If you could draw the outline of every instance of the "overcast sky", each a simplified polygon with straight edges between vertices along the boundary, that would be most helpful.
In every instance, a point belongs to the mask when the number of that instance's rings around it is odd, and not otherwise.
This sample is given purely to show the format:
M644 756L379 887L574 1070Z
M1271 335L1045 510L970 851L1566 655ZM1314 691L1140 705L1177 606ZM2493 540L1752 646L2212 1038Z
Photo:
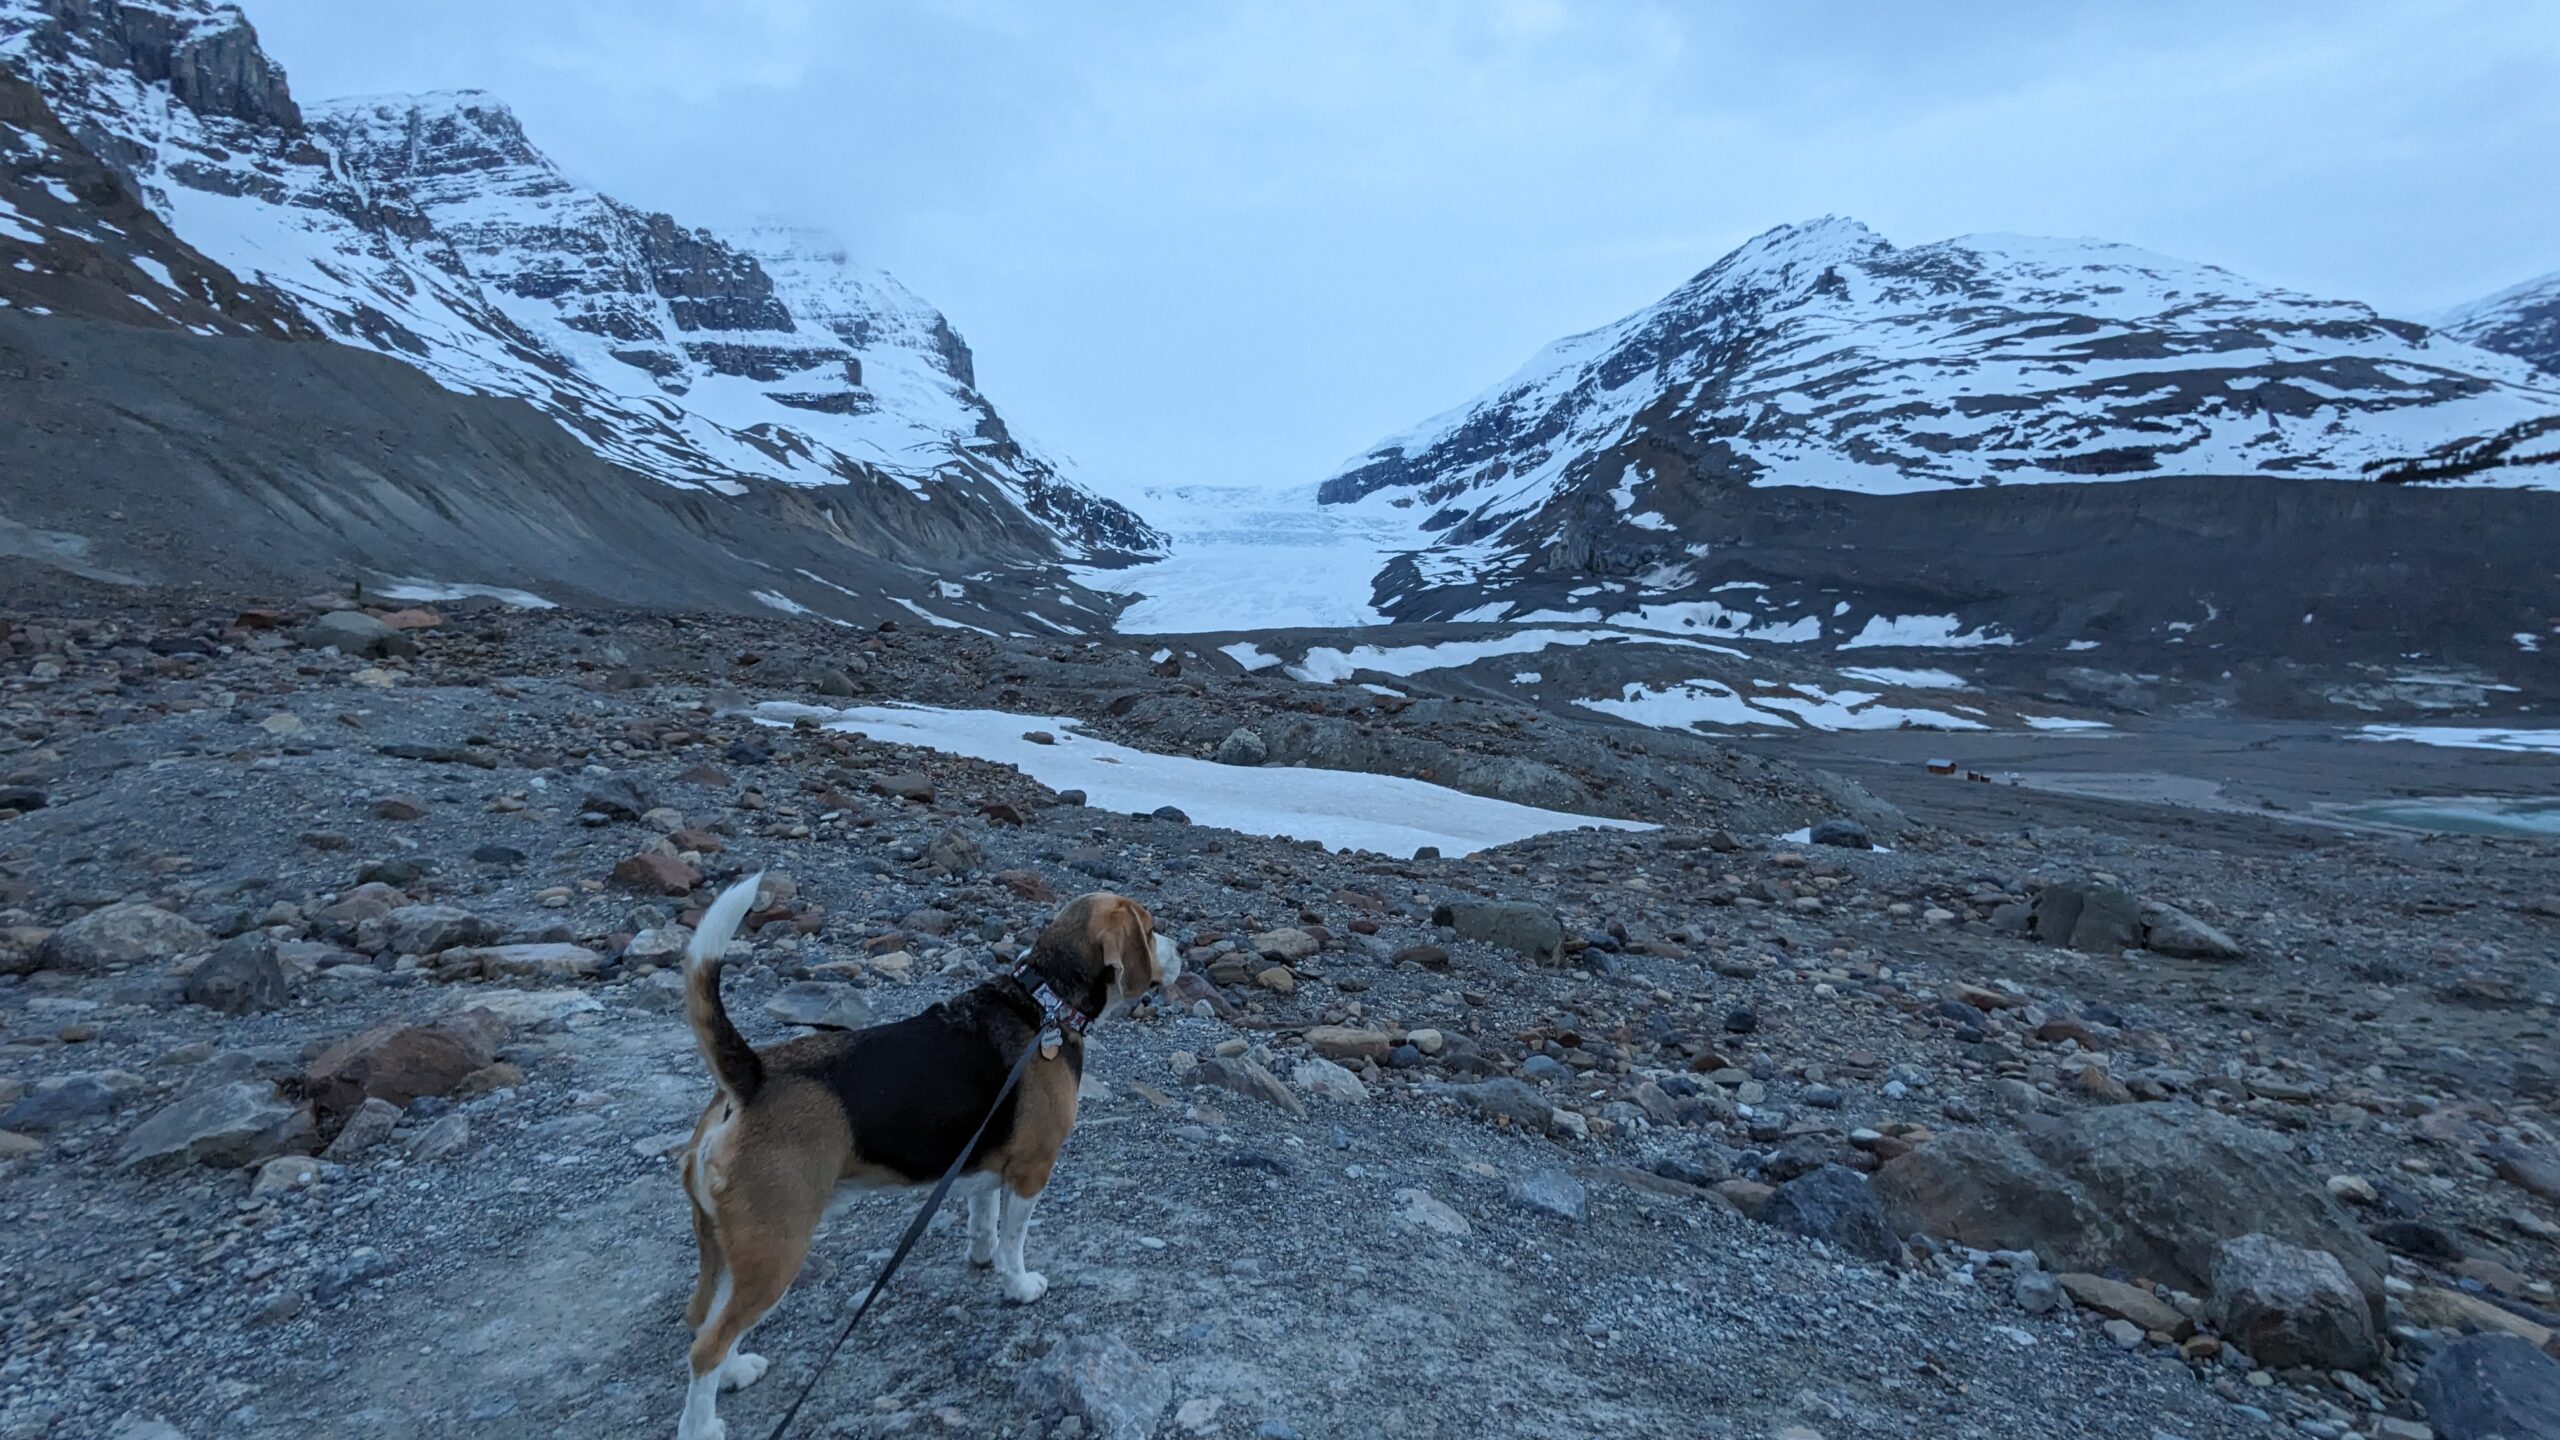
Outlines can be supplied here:
M1551 340L1639 309L1759 230L1824 213L1852 214L1903 245L1981 230L2106 237L2414 315L2560 268L2560 3L1946 3L1658 4L1635 0L1199 0L1059 4L1038 0L243 0L300 97L471 87L495 91L564 170L624 200L713 226L767 215L823 224L944 310L977 351L982 386L1018 428L1115 494L1156 482L1313 482L1376 439L1470 397Z

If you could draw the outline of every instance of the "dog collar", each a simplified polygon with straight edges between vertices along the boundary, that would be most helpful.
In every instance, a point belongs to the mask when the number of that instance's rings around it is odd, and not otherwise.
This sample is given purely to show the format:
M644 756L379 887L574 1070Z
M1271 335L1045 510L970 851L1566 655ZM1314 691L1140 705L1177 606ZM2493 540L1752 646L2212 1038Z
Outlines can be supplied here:
M1054 1054L1065 1036L1081 1040L1093 1019L1061 996L1036 972L1027 965L1019 965L1012 971L1012 978L1023 987L1042 1012L1044 1019L1042 1046L1044 1054ZM1050 1038L1052 1032L1060 1038L1056 1042Z

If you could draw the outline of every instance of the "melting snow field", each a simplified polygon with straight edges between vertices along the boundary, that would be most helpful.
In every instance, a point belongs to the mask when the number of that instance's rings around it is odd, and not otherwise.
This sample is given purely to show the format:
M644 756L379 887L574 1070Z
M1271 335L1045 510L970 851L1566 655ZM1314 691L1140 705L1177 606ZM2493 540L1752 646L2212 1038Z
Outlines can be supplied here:
M2538 730L2445 726L2367 725L2355 737L2379 741L2406 741L2435 746L2560 755L2560 730Z
M805 716L828 728L1013 766L1054 789L1082 789L1092 806L1138 814L1172 804L1196 822L1247 833L1318 841L1330 848L1403 856L1428 845L1452 857L1540 834L1583 827L1635 831L1657 828L1637 822L1540 809L1398 777L1309 768L1243 767L1137 750L1083 734L1076 719L990 711L883 705L832 709L775 701L751 712L762 723L785 726ZM1022 737L1034 729L1049 732L1057 743L1043 746Z
M1986 730L1981 722L1934 710L1877 705L1875 694L1855 691L1829 692L1812 685L1788 686L1794 693L1745 696L1718 681L1695 679L1663 688L1629 682L1619 697L1578 699L1572 703L1654 728L1687 729L1700 725L1789 729L1799 727L1825 731L1898 729L1906 726L1942 730Z
M485 597L519 609L555 609L554 602L531 592L499 586L442 582L412 578L402 578L391 583L374 587L372 593L384 598L417 601L451 601L474 597Z

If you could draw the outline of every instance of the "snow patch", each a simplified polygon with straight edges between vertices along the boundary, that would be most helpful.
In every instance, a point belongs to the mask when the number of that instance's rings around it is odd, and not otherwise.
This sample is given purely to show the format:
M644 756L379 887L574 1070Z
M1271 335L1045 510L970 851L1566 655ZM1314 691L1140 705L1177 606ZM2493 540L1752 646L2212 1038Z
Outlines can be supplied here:
M417 601L450 601L473 597L494 599L510 607L524 609L556 609L555 602L528 591L500 586L427 580L414 578L401 578L388 584L371 587L371 593L384 598Z
M1330 848L1402 856L1429 845L1452 857L1554 831L1589 827L1628 831L1652 830L1649 824L1547 810L1474 795L1402 777L1298 767L1242 767L1133 749L1087 735L1075 718L909 706L871 706L837 709L769 702L752 712L759 722L784 727L805 716L825 728L1014 766L1053 789L1082 789L1093 806L1135 814L1175 805L1198 823L1254 834L1319 841ZM1028 730L1046 730L1057 743L1042 746L1021 738Z
M1858 635L1840 644L1837 649L1900 647L1919 648L1971 648L2013 645L2014 638L1990 633L1986 627L1964 632L1960 618L1950 615L1915 615L1890 617L1872 615Z
M2365 725L2355 738L2379 741L2402 741L2442 747L2560 755L2560 730L2537 730L2488 727L2377 725Z

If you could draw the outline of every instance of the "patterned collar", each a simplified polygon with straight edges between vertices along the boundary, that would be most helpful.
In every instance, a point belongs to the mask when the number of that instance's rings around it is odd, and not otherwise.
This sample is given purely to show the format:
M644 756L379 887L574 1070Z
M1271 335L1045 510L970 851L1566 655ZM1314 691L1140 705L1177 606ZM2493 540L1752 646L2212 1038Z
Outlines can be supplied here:
M1016 966L1010 976L1027 992L1044 1016L1045 1026L1081 1040L1094 1019L1056 992L1027 962Z

